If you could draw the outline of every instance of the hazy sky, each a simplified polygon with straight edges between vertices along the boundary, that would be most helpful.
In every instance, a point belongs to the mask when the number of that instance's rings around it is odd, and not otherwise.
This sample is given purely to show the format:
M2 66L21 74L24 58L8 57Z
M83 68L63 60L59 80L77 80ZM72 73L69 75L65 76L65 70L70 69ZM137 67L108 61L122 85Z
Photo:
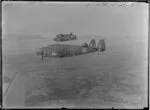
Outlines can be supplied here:
M125 7L117 6L110 6L94 5L87 6L86 4L72 3L68 4L44 3L34 3L30 2L32 3L12 3L14 4L3 3L3 25L4 29L3 32L9 34L9 35L13 34L30 35L40 35L46 37L54 36L55 35L59 33L63 33L72 32L78 35L95 35L116 36L122 36L126 35L139 36L147 35L148 29L148 4L143 3L137 4L133 6L129 5Z
M97 6L96 3L88 5L84 3L67 3L63 4L49 3L41 3L36 2L32 3L25 3L21 2L21 3L3 2L2 11L3 17L2 15L3 25L3 38L7 38L3 42L3 54L8 55L31 52L36 48L40 48L40 47L55 43L51 40L56 34L63 33L68 33L72 32L74 34L78 36L77 40L67 43L75 43L80 44L84 42L90 42L93 37L98 41L102 38L98 36L107 37L106 43L107 41L107 46L110 45L123 44L123 43L132 41L135 42L136 40L141 41L141 40L146 41L148 30L148 4L143 3L137 4L133 3L125 7L121 7L119 3L115 3L107 4L110 6L105 6L100 3ZM109 37L111 36L118 36L116 37ZM79 37L84 36L86 37Z

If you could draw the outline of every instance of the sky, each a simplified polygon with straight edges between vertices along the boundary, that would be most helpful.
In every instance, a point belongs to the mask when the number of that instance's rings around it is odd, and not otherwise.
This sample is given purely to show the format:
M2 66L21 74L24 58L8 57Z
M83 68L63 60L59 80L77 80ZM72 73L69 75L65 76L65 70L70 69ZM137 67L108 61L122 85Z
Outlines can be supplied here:
M134 6L129 5L125 7L117 6L109 6L96 5L92 4L87 6L87 4L83 3L68 3L64 4L58 3L23 3L9 3L5 2L7 3L3 3L3 11L2 9L3 15L3 25L4 29L3 33L6 33L10 35L12 34L17 35L15 34L28 35L39 35L43 36L48 37L55 35L58 33L66 33L71 32L75 33L79 35L90 35L88 34L94 35L115 36L134 35L132 36L146 35L147 33L148 19L148 4L143 3L139 4L135 4ZM119 5L118 3L115 4Z
M61 33L68 33L72 32L73 34L77 35L79 43L82 43L81 37L79 36L107 36L109 39L111 36L110 43L113 42L116 44L114 36L137 36L132 38L132 40L139 39L143 39L143 36L148 36L148 4L144 3L105 3L106 5L102 3L92 3L94 2L86 3L64 3L48 2L50 3L32 2L29 3L25 2L3 2L2 7L2 28L3 26L2 34L2 38L8 38L7 40L3 40L3 50L7 50L6 54L11 53L17 54L19 52L23 52L31 50L31 49L40 47L44 45L47 45L51 43L53 37ZM122 4L127 5L124 7L120 5ZM123 38L120 38L124 41L127 40Z

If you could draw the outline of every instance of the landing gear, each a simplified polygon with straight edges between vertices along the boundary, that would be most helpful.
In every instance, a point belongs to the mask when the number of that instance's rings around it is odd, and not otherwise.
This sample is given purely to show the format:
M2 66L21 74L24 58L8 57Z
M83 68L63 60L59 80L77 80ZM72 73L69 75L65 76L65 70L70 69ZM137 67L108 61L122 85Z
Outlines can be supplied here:
M42 54L42 60L41 58L43 64L44 62L44 56Z
M42 48L42 54L41 52L42 60L43 62L44 59L44 52Z

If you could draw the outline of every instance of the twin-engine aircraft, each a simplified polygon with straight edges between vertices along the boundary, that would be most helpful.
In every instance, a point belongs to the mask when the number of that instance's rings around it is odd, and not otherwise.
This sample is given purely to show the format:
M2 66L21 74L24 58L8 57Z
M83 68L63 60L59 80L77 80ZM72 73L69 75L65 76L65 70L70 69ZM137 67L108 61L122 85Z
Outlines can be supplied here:
M81 55L83 55L94 52L104 52L106 48L106 45L104 39L100 40L97 46L96 47L96 43L95 39L92 39L90 43L89 44L87 43L83 43L82 45L78 45L62 44L55 44L49 45L45 47L43 47L36 52L36 54L42 56L42 61L44 58L45 57L60 58L71 57Z
M76 40L77 39L76 35L72 34L74 33L71 33L67 34L59 34L57 35L52 39L56 42L60 42L67 41Z

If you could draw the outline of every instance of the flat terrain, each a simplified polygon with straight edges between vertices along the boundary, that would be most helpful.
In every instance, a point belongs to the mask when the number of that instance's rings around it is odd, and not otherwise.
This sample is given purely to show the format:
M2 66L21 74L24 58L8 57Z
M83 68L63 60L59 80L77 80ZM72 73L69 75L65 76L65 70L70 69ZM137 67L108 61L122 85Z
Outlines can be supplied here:
M4 98L4 107L63 107L93 107L113 107L120 108L118 107L133 108L138 108L142 107L147 106L147 52L146 48L147 44L146 41L138 41L134 39L118 41L118 43L113 43L113 40L106 40L106 51L99 54L95 53L91 53L86 55L77 56L60 59L44 58L43 62L41 61L41 57L36 55L34 52L29 52L25 54L10 55L4 56L3 69L3 73L4 77L10 77L10 82L9 80L4 83L6 89L11 81L11 79L16 72L18 73L9 90Z

